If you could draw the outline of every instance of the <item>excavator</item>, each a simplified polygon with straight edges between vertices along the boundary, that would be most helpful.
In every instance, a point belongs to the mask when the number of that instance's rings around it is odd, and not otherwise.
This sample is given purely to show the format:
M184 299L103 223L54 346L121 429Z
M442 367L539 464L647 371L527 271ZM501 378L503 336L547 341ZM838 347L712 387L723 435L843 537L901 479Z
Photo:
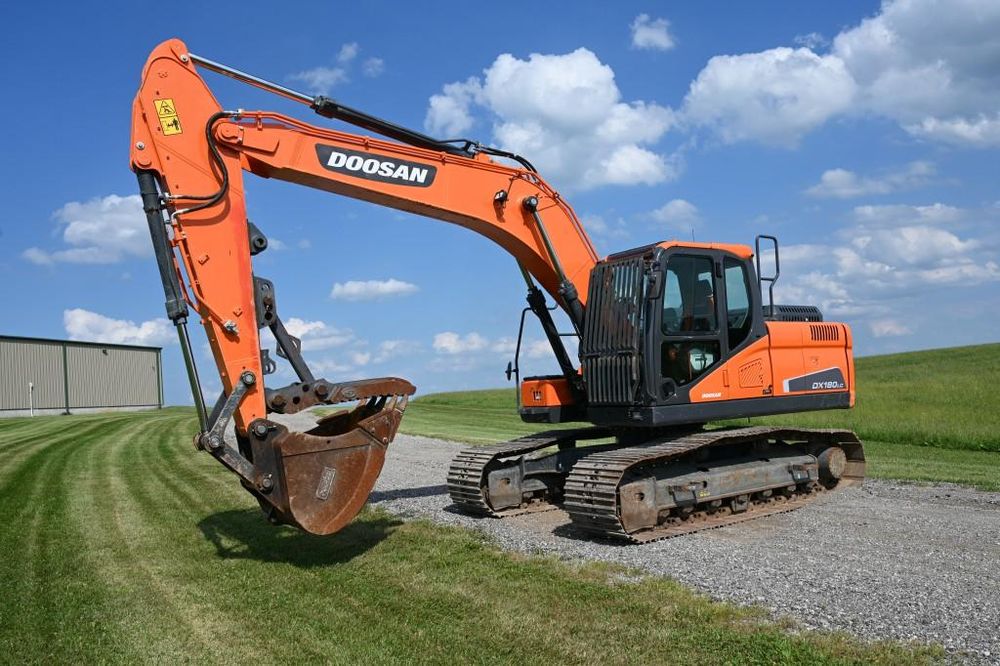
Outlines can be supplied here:
M528 292L515 358L506 373L517 375L519 416L528 423L571 424L493 446L475 447L457 452L448 472L447 488L457 510L496 518L561 507L584 535L642 543L795 509L829 490L860 483L866 470L862 444L852 431L758 426L712 427L713 422L757 416L852 407L856 398L851 330L843 323L825 322L817 307L775 305L773 291L780 269L777 238L758 235L754 246L665 240L600 258L573 209L524 157L476 141L436 139L321 96L308 95L194 54L173 38L154 48L145 65L133 106L130 150L170 319L176 327L199 421L195 444L237 475L272 523L292 525L312 534L333 534L350 522L367 502L415 386L396 376L339 383L314 376L301 354L301 343L282 324L274 282L255 274L252 258L268 248L267 236L247 217L243 174L285 181L459 225L491 239L515 258ZM222 109L200 72L217 73L307 106L320 116L365 130L365 135L316 126L277 112ZM552 350L559 374L521 378L518 361L526 312L535 315ZM205 329L223 389L211 410L205 400L186 325L194 310ZM273 417L324 405L341 406L306 432L291 431ZM288 362L299 381L272 389L264 380L277 366L260 339L263 328L273 334L277 355ZM559 307L574 330L561 333L551 313ZM579 339L573 355L564 340Z

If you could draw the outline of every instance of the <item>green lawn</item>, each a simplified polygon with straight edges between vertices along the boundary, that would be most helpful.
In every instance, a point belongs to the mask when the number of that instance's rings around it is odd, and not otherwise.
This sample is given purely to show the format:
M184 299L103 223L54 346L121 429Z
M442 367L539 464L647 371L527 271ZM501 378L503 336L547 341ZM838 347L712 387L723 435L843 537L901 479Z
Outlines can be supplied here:
M915 663L941 657L941 650L857 642L842 635L796 631L768 621L761 612L713 603L665 579L636 580L614 568L503 554L471 533L418 521L406 523L371 509L338 535L320 538L268 525L233 476L190 444L196 426L190 409L143 413L0 420L0 503L5 518L0 523L0 650L7 663L205 662L248 663L294 662L365 663L673 663L712 664Z
M751 423L789 424L804 427L835 427L855 430L865 443L870 476L923 481L945 481L1000 491L1000 393L992 388L1000 382L1000 344L993 344L871 357L856 359L857 405L853 410L835 410L752 419ZM426 395L411 402L402 424L402 432L477 444L490 443L552 427L522 423L516 413L514 389L494 389L490 390ZM748 419L728 423L746 425Z

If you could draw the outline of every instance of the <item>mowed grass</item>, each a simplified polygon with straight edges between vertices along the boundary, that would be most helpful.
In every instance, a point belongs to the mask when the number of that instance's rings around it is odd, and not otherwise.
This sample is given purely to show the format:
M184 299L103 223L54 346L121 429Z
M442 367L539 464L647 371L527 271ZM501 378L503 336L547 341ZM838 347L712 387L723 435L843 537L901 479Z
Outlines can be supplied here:
M850 410L832 410L726 422L725 425L780 424L819 428L845 428L857 432L865 444L869 476L932 482L952 482L990 490L1000 490L1000 393L993 388L1000 383L1000 343L861 358L856 360L857 386L857 406ZM402 423L402 432L476 444L492 443L554 427L523 423L517 415L514 389L493 389L480 391L432 394L412 400ZM561 427L580 427L578 423Z
M863 644L841 635L794 631L766 620L761 612L715 603L665 579L636 579L608 566L582 565L502 553L470 532L418 522L403 522L371 509L343 531L329 538L269 526L233 476L190 444L196 425L189 409L168 409L161 412L0 420L0 508L0 573L4 592L0 610L0 660L11 663L206 662L235 663L674 663L712 664L919 663L941 658L941 650L886 643Z

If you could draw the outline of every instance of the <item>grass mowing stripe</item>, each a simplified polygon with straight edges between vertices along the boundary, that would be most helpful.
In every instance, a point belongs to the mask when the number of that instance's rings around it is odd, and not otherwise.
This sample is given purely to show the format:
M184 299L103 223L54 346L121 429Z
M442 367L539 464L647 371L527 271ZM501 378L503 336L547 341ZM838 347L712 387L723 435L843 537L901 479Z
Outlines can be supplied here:
M94 594L94 579L84 564L75 545L81 535L67 516L75 495L69 490L69 480L80 473L79 461L89 451L85 441L79 440L47 449L47 457L19 478L20 483L10 484L5 489L4 504L14 504L20 500L33 516L27 528L23 521L15 519L4 523L4 543L13 543L21 558L13 560L15 569L30 572L28 589L15 592L19 612L12 626L15 635L10 641L11 654L38 659L58 661L61 654L72 653L95 658L102 654L107 634L97 631L92 638L83 638L80 634L65 631L66 626L81 623L93 627L99 620L100 594ZM112 438L123 427L136 428L134 421L120 420L94 430Z
M41 423L31 431L30 438L3 447L0 451L4 464L0 472L0 485L6 479L17 475L22 467L37 462L36 454L44 458L43 450L49 447L71 443L95 431L112 427L116 421L112 420L104 422L96 420L91 422L85 422L78 427L68 428L55 428L56 424L52 422ZM6 441L0 437L0 442Z
M109 478L109 484L120 498L115 507L115 526L126 540L128 549L121 555L134 576L145 580L148 586L144 600L156 606L158 614L172 618L173 631L162 647L163 653L154 656L153 661L174 660L192 652L212 661L241 660L253 658L232 641L238 636L239 627L226 623L226 618L214 616L211 609L192 600L183 581L178 581L171 571L161 566L163 559L155 555L163 549L171 549L170 541L160 538L163 533L177 526L191 527L186 518L196 515L196 511L170 495L144 467L141 456L156 447L136 446L134 442L117 442L110 452L110 467L114 472ZM160 437L170 436L163 427L150 434ZM173 503L175 507L165 506L166 502Z
M129 438L121 437L115 442L95 442L91 449L87 473L80 480L77 492L80 499L76 507L76 517L85 535L83 542L89 561L102 577L102 587L110 592L116 600L116 607L108 619L126 638L115 657L116 661L129 662L141 659L148 660L170 653L164 648L163 633L172 634L176 622L168 613L162 612L159 593L149 590L146 577L140 567L142 560L133 553L131 536L119 527L122 523L118 516L120 505L126 501L112 481L114 460L113 445L136 446L136 439L152 425L159 431L163 424L143 424L143 429ZM177 651L173 656L179 660L189 658ZM177 641L170 640L165 642L171 649ZM149 626L157 626L157 630L150 631Z

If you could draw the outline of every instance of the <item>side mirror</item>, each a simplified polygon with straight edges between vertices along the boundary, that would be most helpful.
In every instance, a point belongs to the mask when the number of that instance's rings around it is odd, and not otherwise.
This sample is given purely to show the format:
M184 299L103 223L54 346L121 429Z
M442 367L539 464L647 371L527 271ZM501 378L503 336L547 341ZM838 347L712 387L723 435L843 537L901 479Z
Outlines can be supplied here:
M510 381L513 373L513 367L512 362L509 361L506 368L505 373L507 380Z

